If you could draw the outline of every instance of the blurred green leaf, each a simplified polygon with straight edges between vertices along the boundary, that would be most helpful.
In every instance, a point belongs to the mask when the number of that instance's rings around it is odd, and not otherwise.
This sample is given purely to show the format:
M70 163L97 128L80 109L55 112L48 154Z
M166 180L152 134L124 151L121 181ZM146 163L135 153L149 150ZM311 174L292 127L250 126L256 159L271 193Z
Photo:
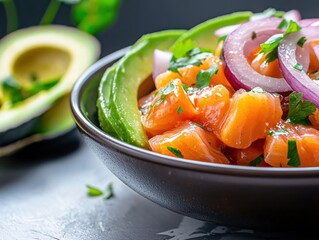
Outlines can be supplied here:
M120 0L82 0L73 6L72 11L72 18L76 24L78 28L90 34L95 35L101 32L106 28L112 24L115 20L118 14L118 9L120 4Z

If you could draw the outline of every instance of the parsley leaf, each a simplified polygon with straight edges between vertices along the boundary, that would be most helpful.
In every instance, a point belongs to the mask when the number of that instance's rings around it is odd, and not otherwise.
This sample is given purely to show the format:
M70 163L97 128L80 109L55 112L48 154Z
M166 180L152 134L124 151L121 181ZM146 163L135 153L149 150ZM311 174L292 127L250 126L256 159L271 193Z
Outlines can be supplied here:
M3 94L3 102L7 102L10 105L14 105L24 100L26 97L23 91L23 89L19 82L13 78L9 76L5 78L0 82Z
M167 146L167 149L177 157L182 158L183 158L183 156L180 150L176 148L169 146Z
M190 39L187 39L189 40L179 42L178 41L174 47L173 51L173 55L175 58L179 58L183 57L189 52L196 47L196 43Z
M167 95L176 90L176 86L173 81L169 84L170 85L166 87L161 91L161 95L160 97L156 102L154 105L155 107L161 104L164 100Z
M305 36L303 36L298 40L297 44L299 47L303 47L304 44L307 40Z
M93 197L98 196L99 196L103 195L103 191L95 187L88 185L86 186L88 191L87 193L88 195Z
M277 27L278 29L282 29L287 28L289 23L288 22L286 19L282 19L282 20L278 26Z
M291 33L300 31L301 29L301 27L295 22L291 20L290 20L286 30L283 34L276 34L272 36L263 43L261 44L260 45L261 48L260 53L266 54L266 60L268 64L278 58L278 51L277 53L278 46L281 41L283 38L284 37Z
M105 195L104 199L108 200L109 199L113 196L113 184L111 183L109 183L106 188Z
M196 78L196 88L201 88L209 86L211 79L214 74L217 74L218 70L218 66L217 64L213 64L209 69L205 70L200 70L197 75Z
M177 110L178 115L180 115L183 111L182 107L180 105Z
M300 93L292 92L289 96L289 110L288 115L287 122L289 122L297 124L309 125L311 124L308 118L308 117L316 111L316 106L315 104L311 102L306 100L302 101L302 93Z
M258 166L262 161L264 157L262 153L260 156L259 156L255 159L250 162L250 165L253 166Z
M80 0L77 4L73 5L72 10L72 18L75 23L79 29L88 33L95 35L103 31L105 28L110 26L115 20L117 16L120 3L120 0ZM68 2L76 2L76 0L68 0Z
M287 165L290 166L296 167L300 166L300 160L297 149L297 145L296 140L288 140L288 151L287 155L288 161Z
M202 59L212 56L212 53L211 52L203 51L202 49L198 48L194 48L189 50L185 54L178 58L173 54L173 56L170 61L169 65L168 70L179 73L177 69L185 67L190 66L200 66L202 63ZM179 57L182 53L182 50L179 50L178 55Z
M292 67L299 71L302 71L303 67L303 66L298 63L297 63Z

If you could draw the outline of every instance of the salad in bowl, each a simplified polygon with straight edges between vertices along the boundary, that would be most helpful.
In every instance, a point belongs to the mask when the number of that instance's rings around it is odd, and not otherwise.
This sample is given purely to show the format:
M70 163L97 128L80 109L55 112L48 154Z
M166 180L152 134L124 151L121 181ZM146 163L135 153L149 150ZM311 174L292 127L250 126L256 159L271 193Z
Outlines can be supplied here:
M219 17L203 23L188 31L178 30L169 30L146 35L137 41L123 57L105 72L98 89L97 107L100 126L106 133L127 143L169 156L212 163L265 167L310 167L319 166L319 30L319 19L301 19L299 11L280 12L270 9L262 13L239 12ZM149 89L148 93L138 97L140 85L150 77L154 83Z

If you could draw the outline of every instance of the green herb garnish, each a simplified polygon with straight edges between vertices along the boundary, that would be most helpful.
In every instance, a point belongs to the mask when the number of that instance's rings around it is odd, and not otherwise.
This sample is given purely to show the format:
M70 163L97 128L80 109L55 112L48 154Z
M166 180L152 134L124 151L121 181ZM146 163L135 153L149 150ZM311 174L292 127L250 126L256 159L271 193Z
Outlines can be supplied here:
M169 146L167 146L167 149L177 157L182 158L183 158L183 156L180 150L176 148Z
M287 28L289 23L288 22L286 19L282 19L282 20L278 26L277 27L278 29L282 29Z
M287 165L290 166L296 167L300 166L300 160L297 149L297 145L296 140L288 140L288 151L287 155L288 161Z
M180 115L183 111L182 107L180 105L177 110L178 115Z
M167 95L176 90L176 86L173 81L169 84L170 85L166 87L161 91L161 95L159 99L159 101L158 99L154 105L155 107L161 104L164 100Z
M303 47L304 44L307 40L305 36L302 37L298 40L297 44L299 47Z
M0 83L3 94L3 100L1 101L5 102L11 106L16 104L24 100L26 97L22 87L18 81L11 77L7 77L0 82Z
M100 196L103 195L103 191L95 187L88 185L86 186L88 191L87 194L92 197Z
M275 131L272 130L272 131L267 132L267 135L272 136L284 135L288 134L288 131L286 129L282 128L279 129Z
M259 156L255 159L250 162L250 165L253 166L258 166L262 161L264 157L262 153L260 156Z
M196 88L201 88L209 86L211 79L214 74L217 74L218 70L218 65L216 64L215 64L208 69L206 70L200 70L197 75L196 78Z
M308 118L311 115L316 111L316 105L313 103L307 100L302 101L302 93L300 93L292 92L289 96L289 110L288 115L287 122L295 123L296 124L311 125L311 124Z
M298 63L297 63L292 67L299 71L302 71L303 67L303 66Z
M109 199L113 196L113 184L111 183L109 183L106 188L104 199L108 200Z
M202 49L198 48L194 48L194 42L189 40L184 43L185 44L180 44L175 47L173 52L173 56L170 61L169 65L168 70L179 73L178 69L181 68L189 66L200 66L202 63L202 59L212 56L212 53Z
M188 85L186 84L182 84L182 86L185 92L187 93L189 89Z
M301 27L295 22L291 20L290 20L286 30L283 34L277 34L272 36L259 46L261 47L260 53L266 54L266 62L268 63L273 61L278 58L278 46L281 41L283 38L284 37L291 33L300 31L301 29Z

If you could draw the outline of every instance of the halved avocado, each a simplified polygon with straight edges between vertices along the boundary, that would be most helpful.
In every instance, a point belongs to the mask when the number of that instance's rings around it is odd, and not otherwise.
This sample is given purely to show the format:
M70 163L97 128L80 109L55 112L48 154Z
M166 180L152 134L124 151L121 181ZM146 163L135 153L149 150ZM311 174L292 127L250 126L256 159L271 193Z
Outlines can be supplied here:
M6 108L1 108L0 102L0 146L6 145L27 136L33 132L42 132L37 128L37 124L44 130L51 132L56 128L58 133L63 125L64 129L73 125L70 113L64 111L63 108L69 108L66 100L58 105L60 110L48 111L59 99L69 93L75 81L85 69L93 63L99 57L100 47L98 41L93 37L74 28L62 26L50 25L52 26L41 26L22 29L8 35L0 41L0 82L8 78L13 78L22 86L26 87L31 86L35 74L39 82L44 83L52 79L58 79L58 82L48 89L37 92L33 95L16 104ZM48 117L44 116L57 117L56 125L52 126L52 121L48 121ZM46 126L46 122L50 122L48 126ZM0 99L2 94L0 88Z
M107 70L100 84L99 91L99 95L97 103L100 125L103 130L119 138L124 141L144 148L148 146L148 139L142 126L140 120L140 115L137 102L137 96L139 87L144 80L152 73L152 64L153 54L155 49L168 50L172 45L185 30L169 30L145 35L140 39L136 43L122 59L118 61L115 65Z

